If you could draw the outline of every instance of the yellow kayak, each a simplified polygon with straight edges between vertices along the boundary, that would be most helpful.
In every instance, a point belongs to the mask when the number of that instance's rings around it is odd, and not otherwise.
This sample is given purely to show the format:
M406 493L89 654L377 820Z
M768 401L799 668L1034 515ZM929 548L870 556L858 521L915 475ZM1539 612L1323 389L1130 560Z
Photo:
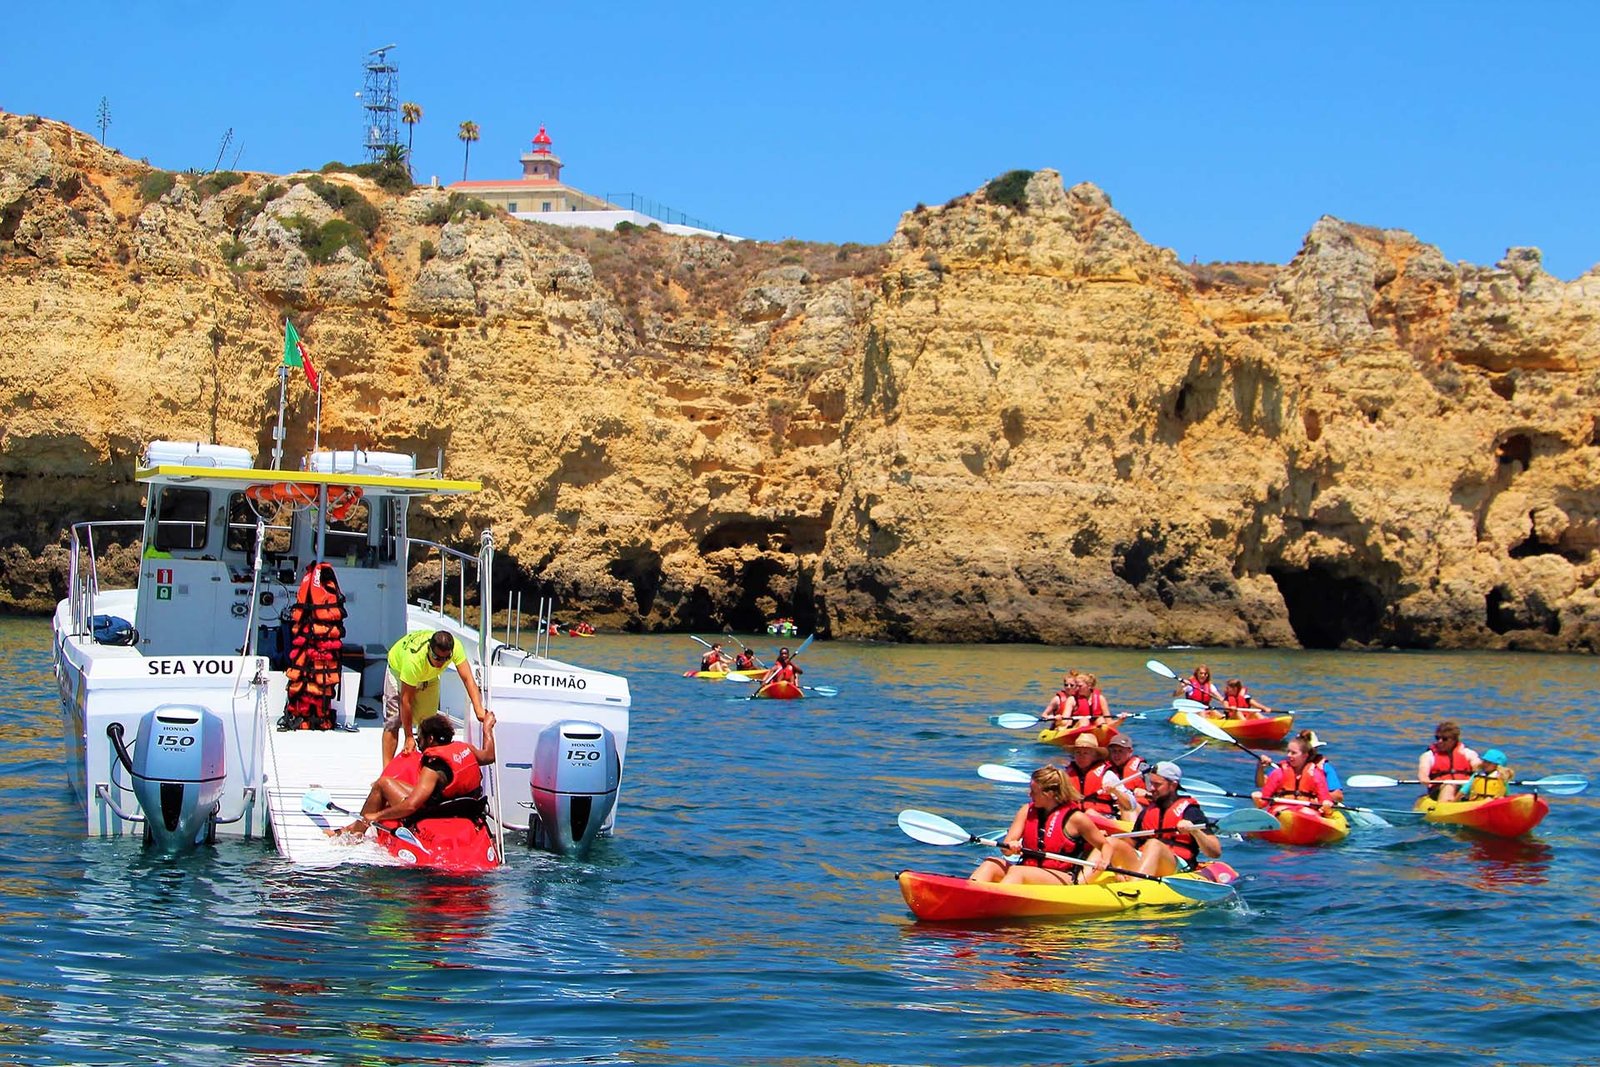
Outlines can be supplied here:
M747 670L711 671L685 671L683 676L713 680L725 680L748 681L757 680L767 674L765 669L758 668Z

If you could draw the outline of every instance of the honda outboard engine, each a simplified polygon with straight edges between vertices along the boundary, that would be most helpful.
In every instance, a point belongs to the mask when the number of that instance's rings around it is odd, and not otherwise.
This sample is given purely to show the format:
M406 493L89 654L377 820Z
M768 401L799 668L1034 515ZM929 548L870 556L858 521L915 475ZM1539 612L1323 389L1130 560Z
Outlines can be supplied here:
M544 728L538 736L532 765L531 782L534 810L529 819L529 836L531 845L562 855L583 856L611 814L616 801L620 778L620 760L614 736L604 727L588 721L563 721Z
M199 705L162 705L145 714L139 722L135 747L131 759L122 743L121 725L114 723L107 729L120 759L132 776L132 789L145 816L146 842L154 842L163 852L176 853L210 840L225 780L225 734L222 719Z

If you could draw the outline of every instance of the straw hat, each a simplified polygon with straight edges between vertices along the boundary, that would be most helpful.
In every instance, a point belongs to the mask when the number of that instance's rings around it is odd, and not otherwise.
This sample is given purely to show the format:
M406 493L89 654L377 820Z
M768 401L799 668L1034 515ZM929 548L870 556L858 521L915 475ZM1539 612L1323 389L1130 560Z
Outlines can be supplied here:
M1085 730L1074 738L1067 747L1071 750L1088 750L1097 755L1105 755L1105 749L1098 742L1092 730Z

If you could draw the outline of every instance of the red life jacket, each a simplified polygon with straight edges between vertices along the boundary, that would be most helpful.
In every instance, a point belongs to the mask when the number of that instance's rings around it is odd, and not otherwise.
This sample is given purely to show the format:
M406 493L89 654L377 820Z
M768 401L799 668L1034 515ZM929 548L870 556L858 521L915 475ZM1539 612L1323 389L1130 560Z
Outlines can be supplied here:
M1021 836L1022 849L1056 853L1083 859L1089 850L1081 839L1069 835L1066 831L1066 824L1075 810L1073 805L1064 804L1046 813L1031 806L1025 818ZM1068 869L1076 866L1062 861L1024 855L1020 861L1024 865L1056 870Z
M383 768L382 775L396 780L406 785L415 786L420 773L422 756L420 751L414 750L398 754Z
M1320 796L1317 786L1322 773L1313 761L1308 761L1303 770L1297 774L1289 761L1285 760L1275 768L1279 775L1278 786L1269 798L1264 795L1264 799L1287 798L1295 798L1319 800ZM1325 779L1321 784L1326 793Z
M1142 809L1134 822L1134 831L1154 831L1154 838L1166 844L1176 857L1193 866L1198 853L1198 846L1188 832L1177 829L1178 823L1184 820L1186 813L1190 813L1189 822L1202 822L1205 816L1195 801L1187 796L1175 794L1165 808L1154 802Z
M439 776L441 781L430 800L445 799L473 794L480 789L482 781L481 769L471 747L464 742L456 741L445 745L432 747L422 752L422 765L434 770Z
M1108 772L1116 775L1127 789L1131 791L1143 784L1140 780L1144 767L1144 760L1133 754L1124 764L1119 767L1107 761L1106 767Z
M1222 699L1226 708L1243 711L1250 709L1251 696L1247 690L1241 688L1237 693L1230 696L1225 692Z
M1446 779L1465 780L1471 776L1471 766L1463 751L1459 741L1452 749L1449 757L1444 757L1434 746L1430 746L1431 761L1427 778L1434 780Z
M742 670L748 670L753 669L755 665L753 657L745 653L740 653L735 659L735 669Z
M793 684L797 684L797 675L796 668L788 661L775 666L769 679L769 683L773 681L783 681Z
M1208 705L1216 698L1217 694L1213 683L1200 683L1191 677L1184 680L1183 684L1186 698Z
M1086 771L1080 769L1075 760L1066 765L1065 773L1077 787L1079 792L1084 799L1083 806L1090 807L1090 797L1104 793L1104 777L1107 767L1105 761L1099 761Z

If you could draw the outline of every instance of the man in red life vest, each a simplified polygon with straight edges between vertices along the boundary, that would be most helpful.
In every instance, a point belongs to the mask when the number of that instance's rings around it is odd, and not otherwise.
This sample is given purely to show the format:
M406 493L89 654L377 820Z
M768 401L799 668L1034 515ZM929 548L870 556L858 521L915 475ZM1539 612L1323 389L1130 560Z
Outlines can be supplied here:
M1065 767L1064 775L1081 797L1080 808L1112 819L1123 815L1131 818L1137 807L1132 796L1120 782L1114 787L1108 784L1107 775L1106 750L1098 746L1093 731L1085 731L1077 736L1069 747L1073 760Z
M1134 831L1152 831L1137 848L1139 873L1164 877L1195 866L1201 853L1213 859L1221 856L1221 844L1206 828L1206 817L1196 800L1178 793L1182 770L1175 762L1163 761L1145 775L1149 790L1148 802L1134 821Z
M777 655L775 663L761 680L760 684L764 686L775 681L785 681L798 687L798 677L803 671L792 659L789 651L786 647L780 649Z
M1419 758L1417 778L1425 783L1443 783L1428 785L1428 795L1442 802L1457 800L1461 789L1481 763L1478 753L1460 744L1460 728L1452 721L1442 721L1436 727L1434 744L1424 751Z
M418 749L396 756L385 768L385 773L374 782L359 818L339 832L354 835L363 834L373 822L405 821L417 816L426 817L428 806L458 797L475 795L481 790L482 778L481 766L495 762L494 715L490 711L483 720L484 740L482 747L454 740L454 727L448 716L436 715L425 720L417 729Z
M720 643L713 643L708 650L702 657L700 669L703 672L712 672L725 671L730 662Z

